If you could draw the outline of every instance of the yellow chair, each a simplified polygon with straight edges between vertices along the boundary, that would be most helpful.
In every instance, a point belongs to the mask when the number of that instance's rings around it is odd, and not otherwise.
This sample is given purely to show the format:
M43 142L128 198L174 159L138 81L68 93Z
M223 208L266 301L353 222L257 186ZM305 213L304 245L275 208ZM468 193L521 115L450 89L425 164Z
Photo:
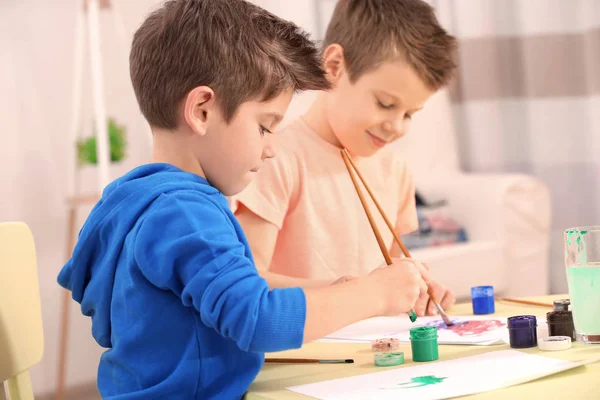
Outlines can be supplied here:
M34 399L29 373L29 369L41 360L44 345L41 306L35 248L32 234L27 225L18 222L0 223L0 400L5 400L4 382L6 381L10 400L27 400Z

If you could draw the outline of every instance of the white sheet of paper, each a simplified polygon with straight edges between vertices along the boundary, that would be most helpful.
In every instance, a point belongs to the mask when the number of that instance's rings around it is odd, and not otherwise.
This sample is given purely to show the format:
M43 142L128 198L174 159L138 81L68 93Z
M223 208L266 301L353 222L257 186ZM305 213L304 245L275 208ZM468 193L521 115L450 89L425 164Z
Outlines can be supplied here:
M304 385L288 387L288 390L323 400L395 400L399 399L424 400L445 399L493 390L526 382L592 362L598 360L590 360L579 362L572 362L528 354L514 350L501 350L459 359L429 363L412 367L397 368L369 374Z
M506 326L506 318L493 316L454 316L450 319L457 325L448 329L440 317L421 317L414 323L404 316L396 317L377 317L364 320L348 326L329 335L318 341L329 342L367 342L381 338L396 338L405 343L410 342L410 329L418 326L431 325L439 326L438 333L438 344L458 344L487 345L509 343L508 330Z

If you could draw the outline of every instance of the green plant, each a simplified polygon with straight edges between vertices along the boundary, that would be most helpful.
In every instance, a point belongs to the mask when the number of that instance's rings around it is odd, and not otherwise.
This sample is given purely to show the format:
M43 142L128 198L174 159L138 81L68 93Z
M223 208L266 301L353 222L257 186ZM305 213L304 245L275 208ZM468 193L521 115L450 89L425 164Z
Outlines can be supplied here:
M113 119L109 119L108 122L110 156L111 162L118 162L125 158L125 151L127 143L125 137L126 134L124 126L118 125ZM77 142L78 157L79 161L82 165L88 164L93 165L97 164L97 148L96 137L94 136Z

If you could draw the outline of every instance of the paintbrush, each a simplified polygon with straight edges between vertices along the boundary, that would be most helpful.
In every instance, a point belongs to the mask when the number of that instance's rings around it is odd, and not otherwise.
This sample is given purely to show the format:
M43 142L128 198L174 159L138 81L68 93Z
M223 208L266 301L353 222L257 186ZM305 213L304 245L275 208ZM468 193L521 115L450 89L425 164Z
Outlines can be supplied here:
M364 198L354 175L355 171L370 196L403 253L406 258L411 258L409 251L404 245L402 241L396 232L393 226L357 167L354 163L346 149L341 150L342 157L347 168L360 200L367 215L367 217L375 235L381 251L388 265L392 263L391 257L371 214L368 206ZM453 326L452 322L434 296L430 287L428 286L427 292L430 298L444 322L448 326ZM412 309L408 314L413 323L416 319L416 313Z
M265 358L265 363L282 363L299 364L310 363L331 364L345 364L354 363L354 359L318 359L296 358Z
M511 302L521 304L538 306L543 307L548 307L553 308L553 304L548 303L538 302L526 300L507 298L500 298L496 300L500 301Z

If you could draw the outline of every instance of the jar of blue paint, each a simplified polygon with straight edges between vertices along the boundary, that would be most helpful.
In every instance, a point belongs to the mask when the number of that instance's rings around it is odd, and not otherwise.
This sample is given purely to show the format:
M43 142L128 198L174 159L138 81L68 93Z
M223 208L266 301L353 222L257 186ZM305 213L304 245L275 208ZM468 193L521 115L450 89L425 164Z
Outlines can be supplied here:
M535 316L529 315L524 315L522 316L517 316L509 317L507 321L507 326L509 331L510 347L513 348L528 348L537 346L537 321Z
M480 315L491 314L495 312L494 290L493 286L479 286L471 288L471 292L473 313L476 315Z

